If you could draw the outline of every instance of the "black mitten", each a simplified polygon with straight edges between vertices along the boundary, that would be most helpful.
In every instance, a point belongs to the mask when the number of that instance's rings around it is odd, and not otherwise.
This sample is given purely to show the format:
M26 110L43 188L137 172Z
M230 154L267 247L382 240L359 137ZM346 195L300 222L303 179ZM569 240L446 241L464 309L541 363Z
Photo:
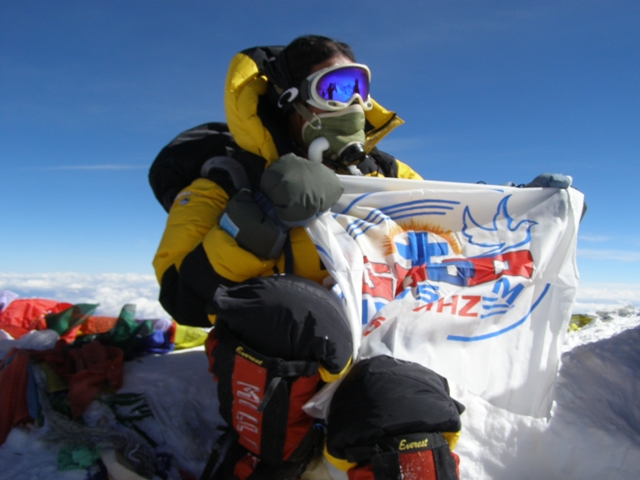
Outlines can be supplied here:
M249 189L242 189L235 195L231 199L219 218L219 226L236 240L239 246L260 258L270 259L279 257L286 239L286 231L255 202Z

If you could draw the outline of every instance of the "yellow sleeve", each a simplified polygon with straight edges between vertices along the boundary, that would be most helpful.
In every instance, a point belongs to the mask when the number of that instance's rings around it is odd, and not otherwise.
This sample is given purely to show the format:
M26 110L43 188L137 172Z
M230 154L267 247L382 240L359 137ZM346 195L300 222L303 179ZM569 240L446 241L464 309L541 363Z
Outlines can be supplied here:
M209 179L199 178L177 195L171 208L168 216L165 229L153 261L153 265L159 284L164 273L170 266L175 265L178 270L185 256L194 249L217 222L218 217L228 202L228 195L223 189Z
M217 274L225 278L234 282L241 282L250 278L273 273L273 267L277 260L264 260L259 258L248 251L240 247L234 239L216 224L210 230L205 236L202 243L209 262Z
M218 226L218 218L228 202L228 194L215 183L207 179L202 178L196 180L176 197L170 211L165 230L153 263L157 278L160 284L164 273L170 266L175 265L178 272L185 257L201 243L211 266L218 275L234 282L240 282L252 277L271 273L276 260L262 260L239 246L235 240Z

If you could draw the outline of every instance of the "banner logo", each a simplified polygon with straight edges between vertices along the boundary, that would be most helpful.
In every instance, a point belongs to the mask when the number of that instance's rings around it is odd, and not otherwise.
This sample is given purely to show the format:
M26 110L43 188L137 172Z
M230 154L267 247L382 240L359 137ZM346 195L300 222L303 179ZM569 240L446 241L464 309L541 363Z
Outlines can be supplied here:
M372 255L383 261L375 261L367 255L364 259L363 300L363 324L368 323L376 312L396 298L403 298L409 295L422 304L414 309L457 317L483 319L504 314L513 308L524 287L523 281L531 279L535 268L533 256L528 249L531 239L531 231L538 223L527 219L516 221L508 212L508 195L500 200L489 226L483 225L474 219L469 204L462 208L459 202L437 202L430 200L403 203L373 210L363 219L352 221L346 230L361 246L365 254L370 250ZM457 236L434 223L420 222L420 218L429 215L443 216L454 212L454 206L459 215L462 210L460 232ZM514 328L524 322L524 318L488 336L466 337L451 334L448 339L454 341L472 341L490 338ZM489 294L448 293L480 285L492 286ZM375 231L382 227L387 229L386 236ZM461 252L474 251L474 256L464 256ZM383 251L383 259L375 252ZM369 243L364 242L362 237L368 237Z

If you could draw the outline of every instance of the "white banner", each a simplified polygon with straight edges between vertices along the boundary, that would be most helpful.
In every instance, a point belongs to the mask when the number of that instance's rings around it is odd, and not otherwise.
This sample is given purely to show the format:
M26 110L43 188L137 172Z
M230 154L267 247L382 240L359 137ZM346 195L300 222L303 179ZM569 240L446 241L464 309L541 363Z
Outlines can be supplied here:
M583 204L583 195L574 189L536 188L529 189L483 185L354 177L341 177L346 191L333 210L312 223L308 230L328 270L336 280L345 298L353 328L356 353L361 358L384 354L420 363L497 406L515 413L541 417L549 414L563 334L567 327L578 283L575 255L577 231Z

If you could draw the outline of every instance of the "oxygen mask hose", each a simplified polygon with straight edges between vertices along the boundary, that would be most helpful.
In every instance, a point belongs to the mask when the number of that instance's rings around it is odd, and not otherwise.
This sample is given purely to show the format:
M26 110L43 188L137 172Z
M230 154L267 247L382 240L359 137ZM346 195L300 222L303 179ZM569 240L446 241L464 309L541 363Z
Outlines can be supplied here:
M330 144L328 140L324 137L318 137L311 142L308 148L308 159L313 162L318 163L323 163L323 152L330 148Z

